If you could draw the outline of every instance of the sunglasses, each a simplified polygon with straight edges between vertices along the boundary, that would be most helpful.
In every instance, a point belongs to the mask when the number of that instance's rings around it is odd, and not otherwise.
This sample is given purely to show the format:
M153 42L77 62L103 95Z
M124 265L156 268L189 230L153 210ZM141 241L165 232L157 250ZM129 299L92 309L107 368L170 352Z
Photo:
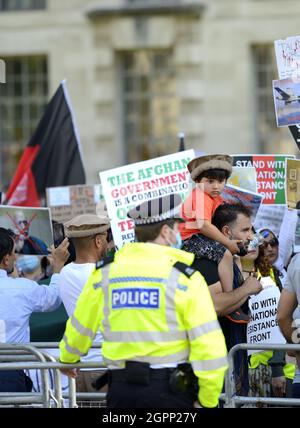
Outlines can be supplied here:
M279 245L279 242L277 238L272 238L272 239L268 241L264 241L263 246L265 248L267 248L269 244L272 248L273 248Z

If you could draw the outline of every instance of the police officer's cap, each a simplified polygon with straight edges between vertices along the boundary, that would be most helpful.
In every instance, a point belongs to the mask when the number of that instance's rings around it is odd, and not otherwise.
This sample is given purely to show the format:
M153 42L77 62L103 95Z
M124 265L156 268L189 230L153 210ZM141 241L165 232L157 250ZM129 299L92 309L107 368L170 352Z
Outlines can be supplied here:
M72 219L64 224L65 231L65 235L69 238L78 238L89 237L98 234L104 234L110 227L110 221L105 210L101 213L98 213L98 215L92 214L85 214L77 216Z
M180 206L182 202L181 198L179 194L171 194L166 196L150 200L143 203L130 210L127 214L129 218L133 219L136 226L142 225L153 224L170 219L175 219L180 222L184 221L179 214L180 210Z

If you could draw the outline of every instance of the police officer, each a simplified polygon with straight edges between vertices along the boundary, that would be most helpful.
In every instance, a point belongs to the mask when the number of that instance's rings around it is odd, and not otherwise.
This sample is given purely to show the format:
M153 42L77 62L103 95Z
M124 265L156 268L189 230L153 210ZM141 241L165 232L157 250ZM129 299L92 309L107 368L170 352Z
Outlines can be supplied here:
M227 353L223 334L219 326L208 288L202 276L190 267L194 255L180 250L181 242L178 225L181 220L178 216L181 199L179 195L170 195L146 202L127 213L135 221L135 231L138 242L125 244L115 256L114 260L103 260L97 264L79 298L75 311L68 321L66 330L60 345L60 361L66 363L76 363L89 350L95 333L99 327L104 337L102 354L109 370L109 388L107 398L108 407L119 408L175 408L192 407L196 397L202 407L216 407L222 389L227 363ZM68 368L64 373L75 377L76 371ZM194 389L196 384L196 396Z

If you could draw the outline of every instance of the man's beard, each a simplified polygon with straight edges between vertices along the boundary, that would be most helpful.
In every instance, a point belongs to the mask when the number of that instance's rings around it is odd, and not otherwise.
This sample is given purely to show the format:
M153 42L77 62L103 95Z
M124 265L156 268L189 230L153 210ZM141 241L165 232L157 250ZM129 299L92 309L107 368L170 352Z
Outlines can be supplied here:
M14 265L13 267L8 270L7 271L8 276L9 275L13 273L14 269Z

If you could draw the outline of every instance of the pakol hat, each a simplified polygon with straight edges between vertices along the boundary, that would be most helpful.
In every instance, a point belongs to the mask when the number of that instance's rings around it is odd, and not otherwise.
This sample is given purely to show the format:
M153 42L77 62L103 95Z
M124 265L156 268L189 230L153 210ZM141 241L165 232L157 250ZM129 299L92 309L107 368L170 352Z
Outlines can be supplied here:
M181 198L179 194L171 194L166 196L150 200L143 203L130 210L127 214L129 218L133 219L136 226L143 225L153 224L169 219L175 218L177 221L181 222L185 221L179 215L180 210L180 206L182 202Z
M222 169L226 171L231 175L232 171L232 165L233 161L232 157L228 155L223 155L217 154L215 155L209 155L203 156L196 158L189 162L187 167L191 175L191 178L195 181L200 174L206 171L213 169Z
M65 223L64 222L65 231L65 235L69 238L78 238L89 237L98 234L104 234L110 227L110 221L105 210L97 215L93 214L85 214L77 216Z

